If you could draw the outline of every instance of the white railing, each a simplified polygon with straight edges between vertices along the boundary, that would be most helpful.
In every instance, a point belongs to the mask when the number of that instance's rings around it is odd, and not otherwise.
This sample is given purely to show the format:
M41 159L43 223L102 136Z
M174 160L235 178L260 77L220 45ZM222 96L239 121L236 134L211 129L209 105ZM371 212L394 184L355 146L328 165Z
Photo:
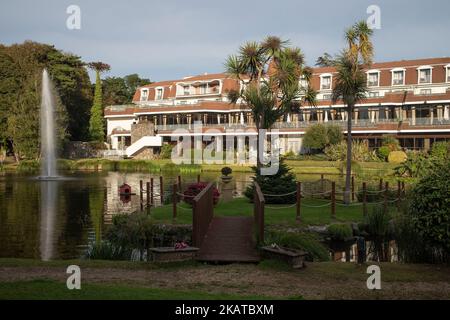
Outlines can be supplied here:
M137 141L131 145L126 149L126 154L128 157L132 156L145 147L161 147L162 145L162 137L158 136L144 136Z

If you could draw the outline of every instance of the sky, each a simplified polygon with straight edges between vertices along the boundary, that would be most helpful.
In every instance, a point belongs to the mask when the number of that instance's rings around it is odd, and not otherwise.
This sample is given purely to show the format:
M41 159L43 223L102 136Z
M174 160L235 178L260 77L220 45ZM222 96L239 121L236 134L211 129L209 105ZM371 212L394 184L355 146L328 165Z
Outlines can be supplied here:
M29 40L56 45L58 49L78 55L85 61L101 61L111 65L111 70L104 76L122 76L133 73L155 81L176 79L197 74L222 72L226 56L237 52L239 46L247 41L259 41L268 35L276 35L289 40L291 45L301 48L309 65L313 66L317 57L326 52L337 54L345 45L343 34L345 29L357 21L369 18L367 7L377 5L380 9L380 29L374 30L375 61L383 61L450 56L450 0L342 0L338 1L326 0L303 1L297 0L228 0L224 1L204 0L167 0L163 1L141 0L114 1L54 0L1 0L0 5L0 43L8 45ZM65 12L70 5L77 5L81 11L80 29L67 29L66 22L70 15Z

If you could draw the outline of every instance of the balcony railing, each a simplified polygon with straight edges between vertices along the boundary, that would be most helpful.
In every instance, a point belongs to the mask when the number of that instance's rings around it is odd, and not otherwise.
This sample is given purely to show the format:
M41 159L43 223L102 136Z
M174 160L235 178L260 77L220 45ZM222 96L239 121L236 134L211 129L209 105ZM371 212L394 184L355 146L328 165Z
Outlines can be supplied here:
M353 128L376 128L379 124L398 125L399 123L406 124L410 126L431 126L450 125L450 119L440 119L434 118L432 122L430 118L416 118L415 120L409 119L397 120L399 119L381 119L372 121L371 119L360 119L352 121ZM330 120L328 121L303 121L281 122L277 122L271 127L274 129L304 129L310 126L321 123L331 125L340 125L344 131L347 126L347 120ZM220 124L202 124L202 128L226 130L255 128L255 125L243 124L235 124L224 123ZM177 129L194 130L194 124L172 124L168 125L159 125L155 126L158 131L173 131Z

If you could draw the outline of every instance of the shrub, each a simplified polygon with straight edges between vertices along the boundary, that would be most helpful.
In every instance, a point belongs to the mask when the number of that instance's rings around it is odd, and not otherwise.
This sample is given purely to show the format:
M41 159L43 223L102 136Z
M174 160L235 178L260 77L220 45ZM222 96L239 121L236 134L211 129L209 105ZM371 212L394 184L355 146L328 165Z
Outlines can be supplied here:
M385 209L381 206L375 206L372 211L364 217L363 222L360 226L360 230L368 234L369 238L371 241L371 246L369 249L373 256L375 261L386 261L387 259L389 247L388 243L392 236L392 228L390 228L390 215L383 210Z
M389 151L396 151L400 150L400 144L398 139L391 135L385 135L382 139L382 146L384 146L388 147Z
M222 175L227 176L231 174L232 173L232 169L229 167L223 167L221 170Z
M187 203L191 205L193 204L193 198L200 193L203 189L207 187L208 183L203 182L199 182L197 183L193 183L189 185L188 186L186 191L184 191L184 195L183 200ZM219 200L220 194L217 188L214 185L213 190L213 200L215 206L217 204Z
M294 249L302 250L308 252L311 260L318 261L329 261L329 252L327 248L321 243L319 238L316 234L310 233L291 232L275 231L267 231L265 237L265 245L270 245L275 244L286 247Z
M332 240L343 241L353 236L353 231L350 225L346 224L333 224L329 226L327 231Z
M407 159L407 155L405 152L401 151L391 151L389 154L388 158L388 162L391 163L399 164L405 162Z
M303 145L308 148L318 150L323 150L327 146L331 145L336 144L342 141L343 137L342 130L339 125L332 125L316 124L311 126L306 130L303 141Z
M442 248L446 252L450 252L450 169L450 160L434 164L428 175L423 177L416 185L411 192L411 203L410 210L415 226L421 233L424 239L434 247Z
M394 168L394 173L396 176L405 177L417 178L422 177L427 175L431 169L433 165L433 160L429 158L426 154L417 152L410 152L405 162Z
M88 259L107 260L129 260L131 252L128 250L126 250L122 247L113 245L113 244L107 241L100 241L102 242L92 244L89 246L84 256Z
M449 157L450 153L450 141L441 141L433 143L430 155L435 159L444 160Z
M378 149L378 155L382 160L386 161L388 158L389 154L391 151L389 147L387 146L383 146L379 148Z
M255 174L252 181L256 181L259 185L263 194L270 195L270 196L265 196L265 200L266 204L291 204L296 202L296 195L295 193L297 184L295 175L289 171L291 170L285 163L284 158L280 158L279 167L277 173L273 175L261 175L258 169L255 167L251 168ZM254 184L252 183L247 188L244 194L252 203L254 195ZM281 195L279 196L272 196L273 195Z
M163 159L171 159L172 151L174 147L173 145L169 144L163 144L161 148L160 154L160 158Z
M372 160L372 156L370 152L367 143L362 141L354 140L352 143L352 161L358 161L363 162ZM347 154L347 141L341 141L340 143L328 146L325 149L325 154L330 161L345 161Z

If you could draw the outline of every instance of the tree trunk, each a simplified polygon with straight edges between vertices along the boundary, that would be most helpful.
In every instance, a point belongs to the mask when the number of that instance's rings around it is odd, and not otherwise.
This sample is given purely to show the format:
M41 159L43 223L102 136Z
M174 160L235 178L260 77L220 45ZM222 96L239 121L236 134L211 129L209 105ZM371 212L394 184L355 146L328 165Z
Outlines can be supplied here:
M348 111L347 109L348 114L347 125L347 142L346 171L345 186L344 199L344 203L349 205L350 201L351 176L352 170L351 171L352 154L352 137L351 133L352 129L352 113L353 107L352 105L348 105Z

